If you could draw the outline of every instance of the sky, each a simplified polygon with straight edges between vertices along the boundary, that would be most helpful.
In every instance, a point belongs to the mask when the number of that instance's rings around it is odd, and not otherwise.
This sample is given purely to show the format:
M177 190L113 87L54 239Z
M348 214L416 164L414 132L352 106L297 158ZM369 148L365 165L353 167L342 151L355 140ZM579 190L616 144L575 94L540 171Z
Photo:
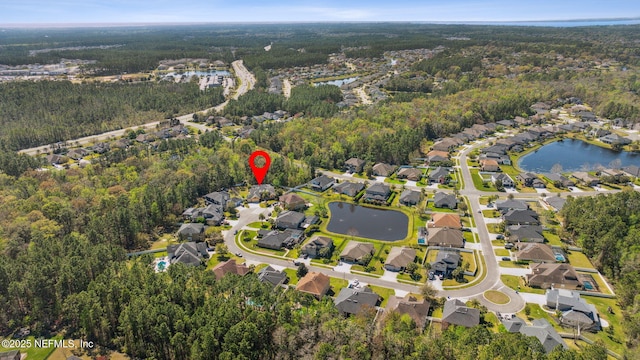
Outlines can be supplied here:
M497 22L625 18L640 18L640 1L634 0L442 0L326 0L321 1L299 0L190 0L186 1L172 0L0 0L0 24L134 23L237 22L304 22L399 21L450 22Z

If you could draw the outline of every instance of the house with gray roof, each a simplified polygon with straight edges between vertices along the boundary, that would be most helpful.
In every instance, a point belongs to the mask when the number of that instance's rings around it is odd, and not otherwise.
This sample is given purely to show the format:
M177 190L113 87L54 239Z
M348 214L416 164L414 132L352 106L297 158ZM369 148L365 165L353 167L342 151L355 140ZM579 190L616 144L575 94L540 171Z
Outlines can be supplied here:
M359 173L362 171L365 164L365 161L361 159L355 158L351 158L345 162L345 171L351 173Z
M307 255L312 258L316 258L321 257L322 249L328 249L330 255L334 246L333 239L328 237L322 236L313 236L301 249L301 253Z
M369 255L373 255L375 250L373 244L369 243L365 243L356 241L350 241L343 250L340 255L340 260L345 262L352 263L358 263L364 265L364 259Z
M433 170L428 174L429 181L430 183L434 183L445 184L449 182L450 176L449 172L447 168L439 167L437 167L437 168Z
M445 302L442 317L442 325L445 329L450 325L454 325L467 327L471 327L479 325L480 319L480 311L479 309L467 307L463 302L457 299L452 299Z
M548 205L555 211L557 212L561 210L564 206L567 200L564 198L557 196L549 196L544 199L544 202Z
M508 225L540 225L540 222L538 218L538 214L534 211L530 210L521 210L513 209L506 212L503 216L504 221Z
M546 319L534 319L531 326L525 326L520 329L520 333L526 336L535 336L541 343L546 353L552 352L556 347L560 346L567 349L568 347L562 338Z
M230 197L229 193L225 192L213 192L208 194L207 194L203 197L205 201L206 204L216 204L225 207L230 199Z
M301 225L305 219L305 214L295 211L285 211L280 213L276 219L275 224L277 228L284 229L298 229Z
M428 229L427 240L427 246L437 246L446 247L463 248L465 243L464 237L461 230L445 227L440 228L432 228Z
M505 318L501 319L501 323L505 328L507 332L512 333L518 333L523 327L527 325L525 321L519 317L514 317L516 318Z
M575 172L571 175L575 178L579 180L588 186L595 186L599 184L600 183L600 179L599 178L589 174L586 172Z
M373 166L372 170L372 174L375 176L382 176L387 177L391 175L396 170L396 166L384 163L378 163Z
M638 178L640 177L640 167L634 165L630 165L630 166L623 167L622 170L624 172L628 175L633 177Z
M528 204L525 201L512 199L505 199L507 200L500 201L496 201L495 205L496 209L502 213L505 213L512 209L521 210L528 210L529 208Z
M578 292L562 289L553 288L546 290L545 294L546 300L546 305L550 308L563 312L560 318L561 324L572 327L579 328L582 330L597 331L601 330L601 324L598 312L595 306L586 302Z
M519 242L523 242L544 243L543 228L539 225L512 225L507 227L508 234L509 234L508 238L509 242L515 243Z
M249 193L247 197L247 201L251 203L256 203L267 200L272 200L276 198L277 194L274 187L269 184L263 184L259 185L254 185L249 189Z
M402 271L406 268L408 264L414 261L416 256L416 250L411 248L405 247L392 247L386 259L384 267L388 270L397 272Z
M355 315L368 308L373 309L380 303L381 299L379 295L373 292L371 288L367 286L363 287L357 288L343 288L335 299L334 303L339 312L344 316Z
M445 277L450 277L452 272L460 265L461 257L459 251L453 250L443 249L438 252L435 262L431 263L431 271L436 275L441 275Z
M258 278L261 282L271 284L274 288L283 284L285 284L289 281L287 274L284 272L273 269L270 265L261 270L258 274Z
M615 134L609 134L598 139L604 143L612 145L627 145L631 143L631 140L625 137L623 137L614 133Z
M284 247L289 248L293 248L297 244L303 239L303 232L300 230L291 229L287 229L283 231L274 230L269 232L261 237L258 241L257 246L264 248L275 250L279 250Z
M171 264L181 263L190 266L197 266L201 265L203 260L208 258L207 248L205 242L185 242L187 243L175 244L167 246L167 252L170 265Z
M507 188L511 188L515 186L514 182L509 175L502 173L496 173L491 175L491 180L494 184L495 185L497 181L501 182L503 187Z
M204 224L200 223L186 223L181 225L177 232L177 235L180 240L195 241L204 241L204 234L205 228Z
M530 265L531 273L526 275L526 279L529 286L546 289L553 287L554 288L558 288L574 290L579 290L583 288L583 284L576 271L573 266L565 263L536 263Z
M365 201L372 202L378 202L376 203L386 202L391 194L391 191L389 186L382 183L377 182L367 188L363 197Z
M565 177L560 174L555 173L551 173L545 175L547 179L549 179L555 185L559 184L562 187L571 187L575 186L575 182Z
M351 197L355 197L359 193L366 187L363 183L355 182L344 181L344 182L337 184L333 187L333 191L337 193L346 195Z
M434 196L434 200L433 200L435 208L443 208L456 209L457 207L457 199L455 195L453 194L446 193L442 192L437 192Z
M315 178L310 181L309 184L310 188L315 191L321 192L325 191L329 188L335 184L335 179L332 178L325 175L321 175L321 176Z
M418 191L407 189L405 189L401 194L399 201L402 204L406 206L413 206L419 204L421 199L421 193Z

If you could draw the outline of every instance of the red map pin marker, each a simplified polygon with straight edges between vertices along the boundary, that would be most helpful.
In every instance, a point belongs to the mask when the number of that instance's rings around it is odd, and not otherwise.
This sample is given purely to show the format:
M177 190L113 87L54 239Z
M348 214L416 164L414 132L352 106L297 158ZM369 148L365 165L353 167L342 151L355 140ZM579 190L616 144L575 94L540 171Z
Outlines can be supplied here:
M262 184L263 181L268 171L271 161L269 155L264 151L259 150L252 153L249 159L249 164L255 177L258 184ZM255 159L260 156L265 159L265 165L261 168L255 165Z

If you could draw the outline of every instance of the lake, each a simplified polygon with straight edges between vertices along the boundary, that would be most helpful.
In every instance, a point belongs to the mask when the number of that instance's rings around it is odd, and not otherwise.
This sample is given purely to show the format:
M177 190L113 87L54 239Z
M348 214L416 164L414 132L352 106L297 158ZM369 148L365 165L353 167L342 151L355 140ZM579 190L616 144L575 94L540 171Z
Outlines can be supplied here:
M521 170L537 173L550 173L552 168L556 164L561 164L563 172L570 172L577 171L592 170L600 166L609 167L615 167L609 165L615 165L616 168L632 165L640 166L640 154L628 152L618 152L587 143L579 140L569 139L548 144L540 148L536 151L528 154L519 159L518 165ZM620 164L617 165L612 162L619 160Z
M343 202L329 202L330 220L327 229L329 232L378 240L387 241L393 241L402 240L406 238L408 234L408 217L403 212L392 210L384 210L360 206Z
M334 80L322 82L318 82L314 83L314 86L327 85L332 85L337 86L339 87L343 85L352 83L358 79L358 77L349 77L351 78L347 78Z

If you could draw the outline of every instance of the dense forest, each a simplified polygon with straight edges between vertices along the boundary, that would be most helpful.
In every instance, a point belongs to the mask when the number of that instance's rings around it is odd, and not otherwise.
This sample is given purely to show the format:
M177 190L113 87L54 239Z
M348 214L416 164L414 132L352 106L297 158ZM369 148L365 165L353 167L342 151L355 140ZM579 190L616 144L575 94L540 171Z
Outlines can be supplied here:
M3 130L0 134L0 149L15 150L72 139L159 120L177 114L189 113L211 107L224 101L221 87L200 92L197 83L179 84L164 82L150 82L134 84L104 83L92 83L76 84L66 81L39 81L37 82L14 82L0 83L0 125Z
M640 194L636 191L625 191L610 195L601 195L594 197L569 198L560 215L564 218L564 235L581 247L590 258L596 267L614 281L619 303L625 311L625 327L628 337L628 346L637 347L640 343Z

